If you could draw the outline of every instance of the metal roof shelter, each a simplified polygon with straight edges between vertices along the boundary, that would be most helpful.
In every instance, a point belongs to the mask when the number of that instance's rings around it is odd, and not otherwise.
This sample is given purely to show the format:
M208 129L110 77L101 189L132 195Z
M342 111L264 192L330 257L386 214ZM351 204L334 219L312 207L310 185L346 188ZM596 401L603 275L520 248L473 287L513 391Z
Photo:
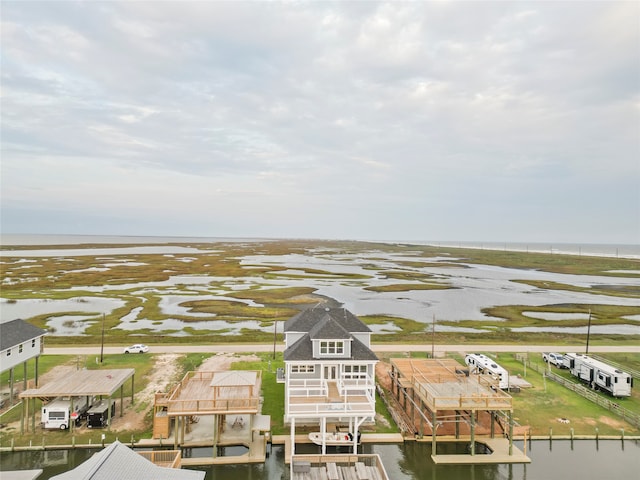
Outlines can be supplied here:
M109 413L113 394L120 389L120 413L122 417L123 401L123 387L126 380L131 379L131 402L134 403L134 382L135 370L131 368L121 369L77 370L72 375L66 374L62 375L44 385L39 388L25 390L19 396L26 404L26 408L22 408L25 414L21 422L21 431L24 431L24 418L28 418L29 410L29 400L32 400L32 427L35 432L35 399L46 401L58 397L107 397L109 401Z
M162 467L156 465L121 443L117 441L95 454L89 459L74 469L52 477L52 480L110 480L114 479L123 480L202 480L205 476L205 472Z

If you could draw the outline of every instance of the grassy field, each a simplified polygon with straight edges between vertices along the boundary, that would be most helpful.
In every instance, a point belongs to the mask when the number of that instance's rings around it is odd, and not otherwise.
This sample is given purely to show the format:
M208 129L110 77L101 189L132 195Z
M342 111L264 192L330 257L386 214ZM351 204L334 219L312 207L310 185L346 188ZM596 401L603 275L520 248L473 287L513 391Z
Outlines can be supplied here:
M518 424L530 426L530 433L535 436L547 436L551 433L555 436L586 435L617 436L624 430L626 436L640 435L640 430L624 422L607 410L592 403L558 384L546 379L531 368L527 368L512 354L504 353L495 358L513 375L523 376L533 386L513 394L514 410L514 419ZM276 353L275 360L272 353L258 353L259 361L235 361L231 369L262 370L262 395L264 399L262 413L272 417L272 434L288 434L290 429L283 424L284 402L284 385L276 383L276 369L284 366L282 353ZM139 393L146 385L146 380L154 365L155 355L107 355L102 366L95 365L95 358L42 356L42 374L59 364L91 368L134 368L136 372L135 390ZM45 431L37 428L35 433L20 435L18 429L3 429L0 433L0 446L6 447L13 441L16 445L37 444L69 444L73 440L69 432ZM150 437L151 419L148 415L143 430L115 432L78 430L72 437L77 444L100 443L102 433L106 434L106 443L116 439L125 442ZM176 381L187 372L198 368L210 354L194 353L179 356ZM398 431L382 401L377 397L376 409L378 421L374 429L365 430L386 433ZM617 354L606 356L633 369L640 367L640 354ZM616 400L621 406L640 414L640 393L636 387L631 398ZM20 420L20 410L19 406L0 417L0 423L6 424ZM388 362L390 358L405 357L406 352L380 354L380 361ZM528 359L544 368L542 360L537 355ZM130 394L130 382L125 383L125 397ZM424 358L427 353L412 353L413 357ZM138 402L135 407L139 411L147 406ZM569 374L554 368L554 373ZM567 419L569 423L560 422L559 419ZM36 414L36 425L39 421L39 414Z

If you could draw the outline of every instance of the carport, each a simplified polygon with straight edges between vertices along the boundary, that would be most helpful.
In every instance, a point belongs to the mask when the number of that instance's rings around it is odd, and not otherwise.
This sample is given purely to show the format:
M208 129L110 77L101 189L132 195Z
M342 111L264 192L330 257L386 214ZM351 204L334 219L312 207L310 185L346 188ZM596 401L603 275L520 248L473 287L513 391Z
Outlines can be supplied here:
M59 397L71 397L71 408L73 412L73 397L104 397L108 399L109 425L111 421L112 396L119 388L120 392L120 417L123 413L123 388L126 381L131 378L131 403L134 404L134 378L135 370L131 368L125 369L85 370L78 370L71 375L65 374L36 389L25 390L20 395L22 402L21 427L21 433L25 433L25 418L27 432L29 413L31 413L31 429L35 432L36 399L40 399L44 403ZM70 422L70 430L73 430L75 422Z

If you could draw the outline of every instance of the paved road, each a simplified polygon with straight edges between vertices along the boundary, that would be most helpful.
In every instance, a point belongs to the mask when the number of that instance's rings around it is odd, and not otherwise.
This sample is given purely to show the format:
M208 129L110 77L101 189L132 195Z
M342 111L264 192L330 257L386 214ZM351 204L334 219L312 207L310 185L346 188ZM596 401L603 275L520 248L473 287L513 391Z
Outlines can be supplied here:
M585 349L584 345L544 346L514 344L509 345L435 345L434 351L436 355L451 352L535 352L556 351L584 353ZM234 353L273 352L273 344L214 344L212 345L156 345L150 346L150 353L216 353L223 352ZM372 350L379 353L390 352L431 352L433 346L424 344L407 345L403 344L372 344ZM100 345L85 347L45 347L44 353L51 355L100 355ZM590 346L589 351L593 353L640 353L640 346L626 345L628 346ZM115 354L123 352L123 347L104 346L104 354ZM276 351L281 352L285 349L281 343L276 346Z

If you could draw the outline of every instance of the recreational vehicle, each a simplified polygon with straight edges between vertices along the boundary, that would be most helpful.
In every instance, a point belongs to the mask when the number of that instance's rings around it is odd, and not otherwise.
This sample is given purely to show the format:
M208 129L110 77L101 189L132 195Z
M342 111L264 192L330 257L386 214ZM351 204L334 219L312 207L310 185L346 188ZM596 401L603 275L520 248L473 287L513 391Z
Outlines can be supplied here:
M115 416L115 402L111 402L111 412L109 415L109 403L107 400L103 400L92 406L87 412L87 428L103 428L109 425L110 420Z
M470 368L471 373L475 373L489 375L497 381L500 389L509 389L509 374L505 369L483 354L473 353L475 354L467 354L465 358L465 362Z
M569 353L564 356L564 363L570 369L571 374L594 389L604 391L615 397L626 397L630 396L633 383L633 378L627 373L605 363L582 354Z
M66 430L70 425L70 421L75 421L76 426L80 424L90 406L89 397L73 397L73 412L71 408L72 400L70 397L58 397L42 407L41 414L41 421L43 429L55 429Z

